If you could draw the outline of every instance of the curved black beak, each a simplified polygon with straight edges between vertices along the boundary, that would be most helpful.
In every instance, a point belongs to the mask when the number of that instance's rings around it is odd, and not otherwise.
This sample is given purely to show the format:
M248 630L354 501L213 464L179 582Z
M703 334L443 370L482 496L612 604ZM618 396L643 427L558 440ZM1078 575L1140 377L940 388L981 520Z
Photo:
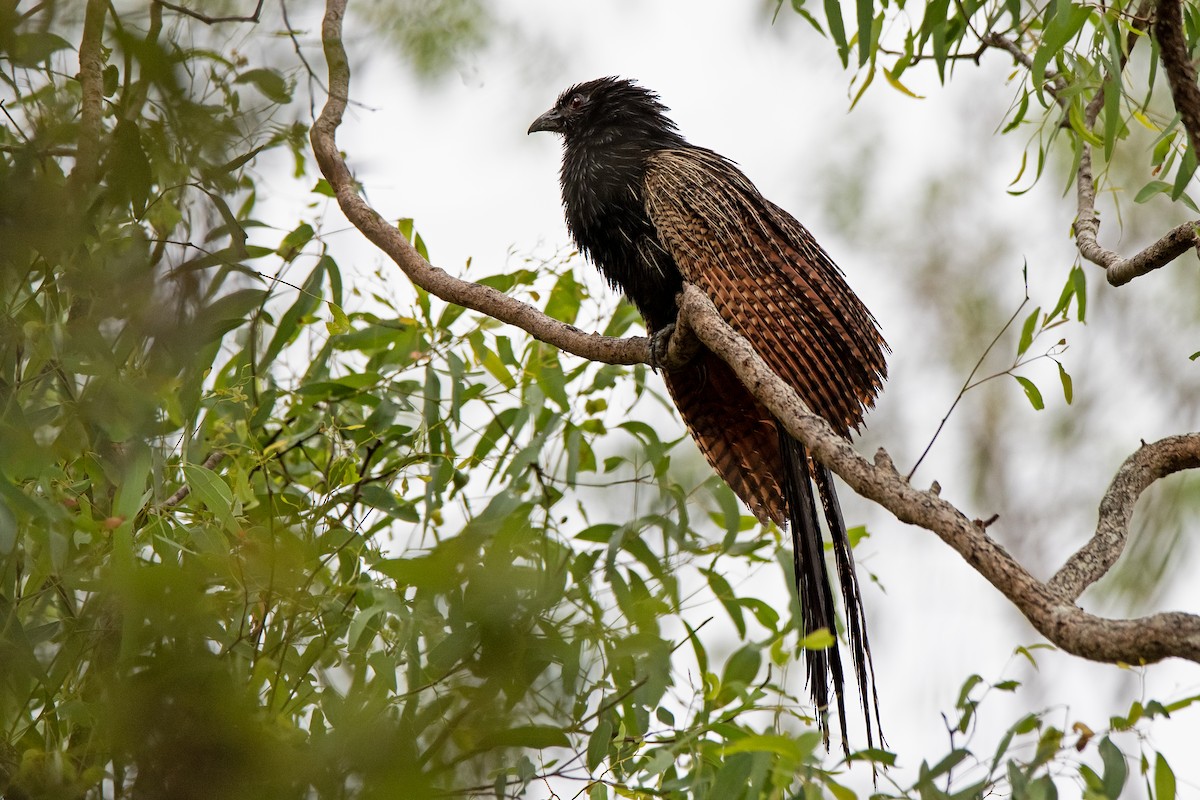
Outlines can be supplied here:
M540 116L531 124L526 135L536 132L543 131L562 133L563 129L563 118L557 109L551 109Z

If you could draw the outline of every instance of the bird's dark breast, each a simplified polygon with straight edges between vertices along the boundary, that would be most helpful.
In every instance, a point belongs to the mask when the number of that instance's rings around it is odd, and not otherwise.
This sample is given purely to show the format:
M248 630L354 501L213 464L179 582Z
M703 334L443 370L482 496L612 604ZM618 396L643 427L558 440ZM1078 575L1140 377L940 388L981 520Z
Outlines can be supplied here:
M647 219L626 209L613 208L576 234L576 242L610 283L625 294L643 316L650 332L673 322L677 315L676 297L682 287L682 277L674 261L662 247Z

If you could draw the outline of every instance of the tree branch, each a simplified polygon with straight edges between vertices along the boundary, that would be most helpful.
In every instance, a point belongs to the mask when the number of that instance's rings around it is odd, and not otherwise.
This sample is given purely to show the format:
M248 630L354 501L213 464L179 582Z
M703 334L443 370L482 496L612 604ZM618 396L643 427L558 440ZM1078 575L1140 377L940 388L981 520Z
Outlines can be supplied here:
M1101 521L1095 538L1070 560L1050 584L1040 582L986 533L984 522L970 520L935 492L916 490L896 470L887 452L879 450L872 465L859 455L846 440L834 432L824 420L811 412L791 388L778 378L744 339L725 323L707 297L689 284L680 297L680 313L703 344L728 362L746 386L816 458L838 474L857 493L880 504L900 520L934 532L1018 608L1039 632L1065 651L1094 661L1139 664L1176 656L1200 662L1200 616L1173 611L1133 620L1106 619L1087 613L1073 604L1080 590L1114 564L1127 535L1128 517L1138 493L1164 475L1200 464L1200 435L1181 436L1142 448L1118 474L1101 508Z
M820 462L830 467L857 493L880 504L900 520L934 532L1015 605L1039 632L1065 651L1091 660L1139 664L1176 656L1200 662L1200 616L1182 613L1163 613L1136 620L1105 619L1083 611L1073 603L1081 591L1114 564L1123 547L1134 502L1145 488L1166 474L1200 465L1200 433L1145 446L1120 469L1102 504L1096 535L1047 584L1038 580L987 534L985 522L969 519L935 490L915 490L882 448L871 464L808 408L792 388L785 384L725 321L699 289L687 284L679 297L680 312L676 330L681 340L667 345L667 362L687 358L689 335L729 363L743 383ZM348 99L349 69L340 36L346 0L327 0L323 37L329 71L330 96L310 135L321 169L349 220L398 264L414 283L439 297L515 325L543 341L582 357L612 363L646 363L652 354L645 338L619 339L585 334L495 290L454 278L427 263L398 231L370 208L360 196L334 138Z
M1194 153L1200 154L1200 88L1197 84L1197 73L1192 63L1183 31L1182 0L1159 0L1157 7L1157 18L1154 25L1154 33L1159 45L1160 59L1167 76L1174 104L1188 137L1189 144Z
M585 333L577 328L547 316L536 308L489 287L457 279L426 261L396 227L385 220L367 204L357 192L355 182L336 144L336 134L348 102L350 69L340 35L347 0L327 0L322 36L329 73L329 96L320 115L312 127L310 138L319 167L335 193L344 214L365 236L395 262L414 284L445 301L475 310L522 329L539 340L586 359L614 364L647 363L650 355L648 339L643 337L617 338Z
M103 74L104 64L102 40L108 5L107 0L88 0L79 50L79 80L81 88L81 107L76 161L70 177L71 182L75 188L89 187L98 180L103 107Z
M1093 538L1070 558L1048 583L1051 590L1074 601L1086 588L1108 572L1124 549L1135 504L1144 490L1157 480L1183 470L1200 467L1200 432L1166 438L1151 444L1145 444L1137 451L1128 457L1116 474L1100 505L1097 528Z

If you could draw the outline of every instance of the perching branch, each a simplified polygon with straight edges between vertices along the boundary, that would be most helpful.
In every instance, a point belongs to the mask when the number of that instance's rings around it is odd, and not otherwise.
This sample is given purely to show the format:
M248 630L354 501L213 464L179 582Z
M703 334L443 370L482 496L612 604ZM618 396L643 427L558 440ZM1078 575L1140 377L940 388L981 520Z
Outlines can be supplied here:
M1072 557L1050 582L1039 581L986 533L986 523L970 519L935 491L915 490L882 448L871 464L821 418L808 409L793 389L786 385L723 319L701 291L689 284L680 295L677 328L658 363L667 368L687 360L691 336L729 363L743 383L820 462L828 466L859 494L882 505L898 519L934 532L1010 600L1045 637L1064 650L1090 660L1138 664L1176 656L1200 662L1200 616L1183 613L1163 613L1135 620L1106 619L1085 612L1073 603L1084 588L1109 570L1123 549L1134 502L1145 488L1163 476L1200 465L1200 434L1177 437L1143 447L1121 467L1100 508L1100 522L1093 540ZM651 363L653 354L646 338L622 339L586 334L498 291L455 278L427 263L394 225L390 225L361 198L335 140L349 94L349 68L340 35L347 0L327 0L323 37L329 72L330 95L310 135L318 163L348 219L395 262L415 284L448 302L459 304L519 327L540 340L587 359L616 364Z

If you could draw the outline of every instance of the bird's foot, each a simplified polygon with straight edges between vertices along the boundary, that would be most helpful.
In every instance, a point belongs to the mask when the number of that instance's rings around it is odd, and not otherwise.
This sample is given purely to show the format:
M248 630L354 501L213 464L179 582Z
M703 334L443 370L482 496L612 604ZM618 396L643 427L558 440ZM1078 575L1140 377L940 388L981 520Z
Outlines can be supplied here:
M685 322L668 324L651 333L648 363L656 371L670 371L680 369L692 362L702 347L701 343L687 324Z
M649 355L648 364L656 372L666 369L669 361L671 339L676 327L676 323L670 323L652 333L650 337Z

